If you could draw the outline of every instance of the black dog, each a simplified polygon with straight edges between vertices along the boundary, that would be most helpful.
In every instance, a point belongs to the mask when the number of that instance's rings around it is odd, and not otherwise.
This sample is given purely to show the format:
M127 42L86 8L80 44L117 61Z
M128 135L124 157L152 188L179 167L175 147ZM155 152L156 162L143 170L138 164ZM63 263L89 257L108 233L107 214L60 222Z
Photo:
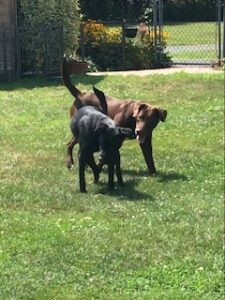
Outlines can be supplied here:
M78 140L80 146L79 159L79 176L80 192L86 192L85 177L84 173L86 164L90 166L94 174L94 181L98 183L100 167L95 164L93 153L99 151L100 151L100 165L107 164L108 166L108 185L111 190L114 188L114 166L116 166L116 172L118 184L123 185L122 175L120 165L120 155L119 150L125 138L135 139L135 136L132 130L128 128L124 128L116 126L113 120L103 113L107 113L107 102L106 104L104 93L94 88L94 92L97 94L104 112L101 112L97 107L91 106L82 106L82 103L76 102L78 110L71 122L71 130L73 134Z

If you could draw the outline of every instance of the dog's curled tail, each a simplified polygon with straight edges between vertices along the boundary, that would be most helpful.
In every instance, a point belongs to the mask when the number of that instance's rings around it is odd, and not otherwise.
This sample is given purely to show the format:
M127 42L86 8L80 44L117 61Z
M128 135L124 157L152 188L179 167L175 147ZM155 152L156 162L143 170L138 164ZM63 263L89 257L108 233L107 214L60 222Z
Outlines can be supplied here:
M62 75L63 81L65 85L73 96L77 99L78 99L78 97L81 93L72 83L70 79L70 73L71 73L69 65L67 61L67 60L66 56L63 57L62 66Z

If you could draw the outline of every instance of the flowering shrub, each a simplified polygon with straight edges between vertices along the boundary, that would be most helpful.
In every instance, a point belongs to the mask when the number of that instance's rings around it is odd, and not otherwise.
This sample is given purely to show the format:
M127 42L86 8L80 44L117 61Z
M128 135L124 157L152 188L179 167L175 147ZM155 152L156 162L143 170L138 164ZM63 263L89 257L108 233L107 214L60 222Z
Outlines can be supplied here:
M93 20L89 20L83 24L84 42L86 50L86 55L94 62L98 69L103 70L117 70L122 68L123 61L122 56L122 27L113 27L107 26L102 23ZM137 38L126 40L125 47L126 67L129 69L139 69L156 67L156 51L154 44L155 32L149 31L147 27L139 26ZM165 48L168 38L168 33L166 32L161 33L162 44ZM161 58L168 60L164 53ZM156 34L159 35L158 31Z
M121 32L122 34L121 28L111 27L105 26L104 24L97 22L93 20L89 20L85 23L84 24L83 28L84 36L84 43L86 44L90 44L94 46L96 46L102 43L116 43L120 44L121 42Z

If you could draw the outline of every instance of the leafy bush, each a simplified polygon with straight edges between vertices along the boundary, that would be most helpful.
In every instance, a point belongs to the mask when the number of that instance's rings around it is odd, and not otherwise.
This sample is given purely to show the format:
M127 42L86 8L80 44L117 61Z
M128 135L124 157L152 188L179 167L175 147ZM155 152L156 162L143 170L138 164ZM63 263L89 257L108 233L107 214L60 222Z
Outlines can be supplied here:
M102 23L91 20L86 21L83 26L85 50L86 56L90 57L99 70L117 70L122 69L123 64L122 47L122 26L113 27L107 26ZM134 39L127 39L125 43L125 51L126 69L138 69L153 68L157 66L156 53L156 49L154 45L155 33L151 31L149 31L147 27L143 30L144 26L138 29L138 36ZM161 33L162 44L164 48L169 37L167 32ZM170 59L166 54L162 54L161 60L162 66L169 63ZM158 38L159 34L160 33L156 33Z

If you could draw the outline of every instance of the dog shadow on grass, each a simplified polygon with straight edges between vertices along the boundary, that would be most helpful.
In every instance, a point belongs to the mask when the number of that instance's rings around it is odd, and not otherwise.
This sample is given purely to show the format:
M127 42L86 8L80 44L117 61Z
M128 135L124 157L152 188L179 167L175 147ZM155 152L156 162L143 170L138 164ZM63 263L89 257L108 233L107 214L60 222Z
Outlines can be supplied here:
M190 179L185 175L181 173L175 172L170 171L172 172L158 172L157 175L157 181L159 182L163 182L180 181L187 181Z
M135 188L140 180L136 179L127 179L129 180L124 180L124 186L120 186L118 185L116 179L115 182L115 189L111 191L109 190L107 185L104 183L99 182L101 183L98 184L102 186L99 188L99 192L106 195L111 196L118 197L119 200L137 201L146 200L150 201L154 201L154 199L149 193L140 191Z
M162 182L179 181L187 181L189 180L187 176L183 174L176 172L171 172L173 171L167 172L157 172L157 174L153 176L149 175L148 171L144 170L123 170L123 174L125 174L129 176L141 177L146 177L155 178L158 182Z

